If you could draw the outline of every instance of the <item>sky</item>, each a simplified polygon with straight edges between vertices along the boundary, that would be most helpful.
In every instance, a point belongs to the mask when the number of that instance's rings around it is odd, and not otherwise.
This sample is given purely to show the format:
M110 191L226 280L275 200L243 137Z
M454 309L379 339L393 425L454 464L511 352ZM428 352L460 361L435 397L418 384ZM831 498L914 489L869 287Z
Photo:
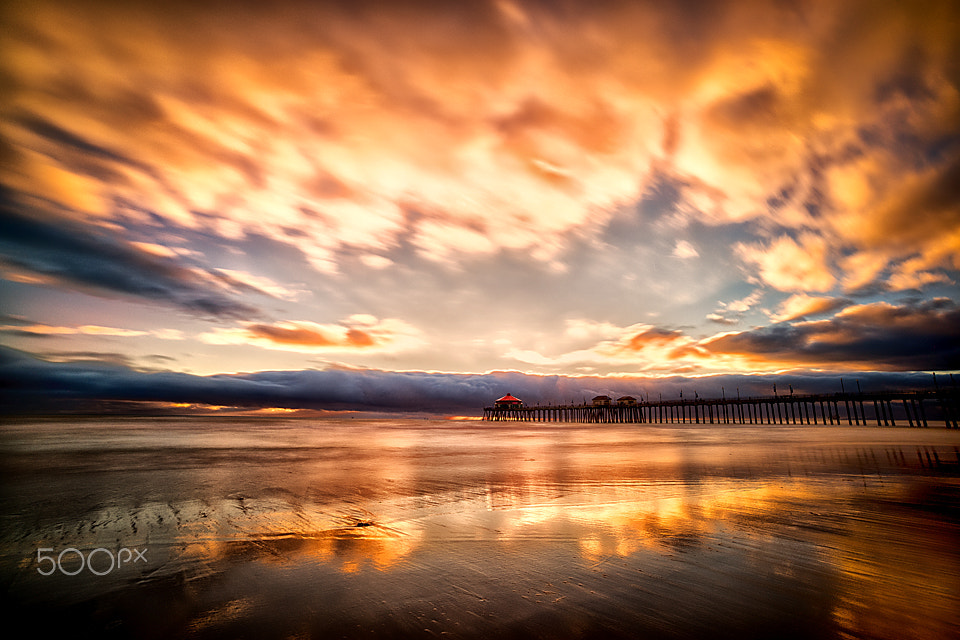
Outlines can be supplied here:
M561 2L505 0L466 2L125 2L14 0L0 7L0 368L8 405L51 398L269 407L467 409L519 389L530 403L564 401L595 392L699 388L708 396L728 382L759 390L781 375L813 389L846 376L889 387L960 369L960 13L952 1Z

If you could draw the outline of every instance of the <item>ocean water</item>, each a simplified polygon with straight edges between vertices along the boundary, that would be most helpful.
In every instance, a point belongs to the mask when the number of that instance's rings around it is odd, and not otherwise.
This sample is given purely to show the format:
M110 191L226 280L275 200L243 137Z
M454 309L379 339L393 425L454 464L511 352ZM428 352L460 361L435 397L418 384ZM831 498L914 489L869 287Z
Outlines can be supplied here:
M583 425L396 419L117 418L111 419L3 421L0 425L0 581L7 620L19 619L40 636L164 638L481 638L952 638L960 633L960 430L829 426Z

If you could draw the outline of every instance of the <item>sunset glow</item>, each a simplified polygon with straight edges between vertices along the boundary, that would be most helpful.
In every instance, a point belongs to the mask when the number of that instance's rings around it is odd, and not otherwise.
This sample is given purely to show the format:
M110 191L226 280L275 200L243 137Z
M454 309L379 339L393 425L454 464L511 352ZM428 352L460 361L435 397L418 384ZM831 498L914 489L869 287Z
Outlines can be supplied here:
M34 395L58 384L64 397L211 404L345 409L355 407L462 410L507 392L483 373L590 378L585 387L605 392L608 379L650 389L671 376L898 374L960 370L960 13L955 2L718 2L691 9L685 3L389 2L174 3L8 2L0 12L1 136L0 335L3 375ZM110 379L86 387L77 371ZM423 399L391 404L382 399L406 394ZM324 375L320 390L297 374Z

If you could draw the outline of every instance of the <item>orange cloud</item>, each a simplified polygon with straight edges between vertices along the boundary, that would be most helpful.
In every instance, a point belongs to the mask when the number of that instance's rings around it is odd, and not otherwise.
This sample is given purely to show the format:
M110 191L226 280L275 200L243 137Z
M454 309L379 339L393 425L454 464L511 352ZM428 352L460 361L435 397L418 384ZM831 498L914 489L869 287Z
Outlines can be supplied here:
M947 298L938 298L921 303L897 305L883 302L852 306L847 299L809 296L798 294L781 303L776 324L739 331L727 331L697 339L682 330L645 325L636 325L619 329L619 336L600 340L589 347L550 358L531 352L512 351L510 355L521 361L542 366L591 366L594 370L613 366L639 372L722 372L727 373L772 372L801 367L838 370L952 370L960 366L960 306ZM822 314L844 307L830 318L811 321L794 321L807 315ZM606 325L604 333L608 335L614 327Z
M835 167L830 174L832 190L836 198L836 211L829 221L838 243L854 251L843 263L848 273L844 282L848 289L855 289L868 284L879 283L895 290L918 288L930 283L950 281L947 276L932 270L960 268L960 186L960 157L921 168L904 167L902 159L885 152L877 152L858 161Z
M960 307L948 299L939 298L918 304L899 306L884 302L849 306L829 319L805 322L783 323L741 332L719 334L699 342L710 359L734 361L741 360L749 371L800 366L841 369L925 370L953 370L960 365Z
M420 332L405 322L393 319L380 320L364 314L356 314L337 324L322 324L306 321L295 321L271 323L246 323L241 328L219 328L201 335L200 339L208 344L229 345L236 344L257 346L269 349L314 353L333 351L348 351L393 352L413 348L421 343Z
M836 279L830 265L828 244L823 238L812 234L802 234L797 241L789 236L783 235L767 245L739 245L738 252L746 262L754 264L758 268L760 278L766 283L782 291L826 291L834 286Z
M163 339L183 339L182 332L170 329L142 330L129 329L96 325L68 326L60 326L41 324L32 324L28 325L8 325L0 326L0 332L18 333L36 336L84 335L120 337L139 337L151 335Z
M839 298L810 296L802 293L793 295L778 306L776 313L771 314L771 319L777 322L791 321L809 315L817 315L836 310L849 304L849 300Z
M315 346L331 346L339 344L346 344L350 341L338 336L334 337L331 332L325 332L321 327L307 328L295 322L281 325L251 324L246 327L247 335L254 340L260 339L279 344L290 345Z
M595 362L608 364L617 363L621 366L630 362L644 371L657 370L674 370L679 366L691 364L685 360L689 356L700 357L694 339L680 330L663 328L651 325L639 324L621 329L618 338L605 340L586 350L573 354L565 354L564 359L572 359L576 356L583 360L591 359Z
M286 2L277 7L246 4L228 11L204 3L176 4L41 1L5 6L0 22L5 98L0 114L0 131L9 149L0 177L17 199L55 215L102 223L182 226L236 239L256 234L296 246L319 272L336 273L344 246L372 267L390 266L384 254L406 243L433 260L453 263L472 255L518 249L553 266L572 240L599 234L614 211L637 203L658 172L683 185L676 213L712 225L746 221L770 241L741 245L740 257L758 279L785 292L827 292L839 282L849 290L880 283L896 290L949 281L942 269L960 269L960 216L955 135L960 106L954 59L958 44L956 2L718 2L699 12L686 3L588 2L574 12L535 2L448 3ZM246 286L285 300L296 294L288 286L221 271L225 287ZM704 248L679 241L674 255L690 259ZM172 258L160 245L139 245L145 251Z
M679 340L683 339L684 335L682 331L676 330L669 330L657 327L648 327L620 342L626 350L641 351L650 346L663 346L672 344Z

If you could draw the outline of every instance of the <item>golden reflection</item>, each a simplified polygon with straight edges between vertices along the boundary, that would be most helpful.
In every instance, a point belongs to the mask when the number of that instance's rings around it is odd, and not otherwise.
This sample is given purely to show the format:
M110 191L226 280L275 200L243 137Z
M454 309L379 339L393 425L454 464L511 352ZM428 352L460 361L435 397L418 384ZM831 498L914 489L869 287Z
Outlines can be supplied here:
M204 613L193 620L189 627L192 632L198 632L230 622L237 620L249 614L253 607L253 602L251 598L230 600Z
M239 558L273 564L284 564L293 561L309 560L333 567L344 573L357 573L369 568L381 571L390 569L410 554L418 545L417 538L395 529L372 524L368 526L345 527L323 531L299 531L276 535L260 531L251 531L227 539L211 536L182 542L178 549L178 566L187 567L191 577L201 577L213 572L211 568L227 558Z
M611 557L628 557L643 549L660 552L671 549L698 545L702 539L713 532L715 523L703 517L703 510L700 498L677 498L632 501L595 506L580 506L573 509L569 515L578 521L586 532L580 543L581 556L587 563L596 563Z
M64 496L51 507L46 494L18 502L17 491L8 496L14 515L0 537L7 558L20 563L9 576L43 603L52 585L90 599L93 589L126 589L90 600L90 609L119 600L152 606L157 597L184 609L185 626L170 635L233 635L246 621L277 618L309 612L311 624L337 607L411 622L415 604L443 612L514 612L538 617L555 612L561 624L591 615L599 601L623 613L625 626L656 611L658 624L676 624L684 616L698 619L676 637L704 637L714 613L733 637L937 638L960 627L960 559L956 552L960 480L953 474L957 434L947 429L774 428L632 425L470 427L441 421L361 419L353 420L222 419L187 422L124 420L113 423L48 423L30 429L11 424L5 447L65 465L36 485ZM145 551L147 563L131 564L108 578L87 573L88 588L66 575L61 583L37 573L38 548L117 551L120 546ZM914 444L940 454L941 465L896 464L897 453L911 455ZM779 621L770 633L749 630L760 619ZM313 629L311 635L340 635L346 627Z
M397 495L375 503L312 504L284 498L233 498L215 502L190 501L144 508L144 520L176 521L175 560L167 569L186 572L193 579L215 575L226 561L239 560L281 565L313 562L345 575L394 571L406 565L419 553L463 553L468 547L437 548L436 541L478 541L504 548L521 541L537 541L546 552L572 553L588 570L636 557L679 558L679 554L707 551L735 540L747 561L769 563L773 552L777 565L767 571L790 580L804 566L814 566L830 577L832 620L849 637L891 637L891 630L911 629L914 638L932 638L958 622L957 605L960 598L960 562L953 551L956 528L924 528L915 513L916 487L877 480L774 478L756 479L698 477L696 482L658 481L591 482L589 478L561 484L551 477L545 451L532 438L514 471L503 483L487 483L483 492L457 494L444 503L440 495L403 495L419 481L423 472L405 463L384 464L373 482L399 481ZM243 602L230 602L197 618L197 628L244 614ZM384 433L381 445L404 449L417 439ZM868 496L889 506L871 512L865 507Z
M411 453L421 451L427 436L415 429L381 429L348 434L358 452L347 472L341 459L334 472L327 463L304 469L304 485L325 487L329 500L308 500L309 490L284 490L270 496L250 497L240 493L218 500L193 500L145 505L136 514L138 529L151 540L172 539L175 558L166 569L203 579L238 560L274 565L317 564L344 575L394 571L416 565L419 554L436 554L460 562L476 542L504 550L525 542L591 570L656 559L682 564L682 554L710 553L719 548L763 574L798 581L811 570L826 577L834 624L850 637L891 637L890 630L913 629L913 637L929 638L959 622L960 562L954 552L956 526L927 527L930 515L916 510L950 501L960 489L941 477L922 496L915 480L899 482L893 477L777 476L740 477L703 473L701 456L717 455L711 447L693 450L657 443L620 460L613 442L569 452L534 430L507 436L513 456L484 453L483 464L477 463L470 437L447 433L464 449L455 470L438 457L432 467ZM109 512L96 515L98 535L115 536L128 522ZM197 620L198 626L242 614L242 603L233 601ZM365 446L379 451L375 457L362 455ZM222 479L235 487L235 477Z
M943 629L960 627L960 560L956 553L957 525L942 527L920 526L913 512L918 505L907 508L891 509L881 532L873 522L859 518L851 518L849 533L844 539L844 544L831 549L829 560L840 572L840 587L833 613L835 621L845 633L852 637L887 637L909 628L911 638L941 638Z
M334 536L312 540L305 547L305 554L313 560L334 566L343 573L357 573L368 567L381 571L385 571L396 565L409 555L416 545L415 541L405 537L372 533L355 534L343 531Z

